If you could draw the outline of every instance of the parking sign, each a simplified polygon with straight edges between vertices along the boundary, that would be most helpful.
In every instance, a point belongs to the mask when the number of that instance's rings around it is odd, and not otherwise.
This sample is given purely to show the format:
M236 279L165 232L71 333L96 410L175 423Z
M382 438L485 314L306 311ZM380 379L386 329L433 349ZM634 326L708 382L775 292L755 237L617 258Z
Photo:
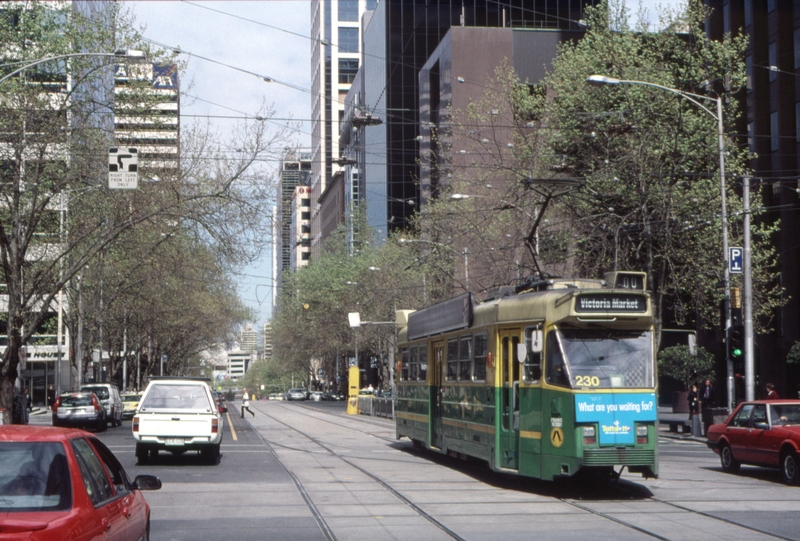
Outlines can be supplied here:
M741 274L743 271L743 248L739 247L729 247L729 257L730 273L735 274Z

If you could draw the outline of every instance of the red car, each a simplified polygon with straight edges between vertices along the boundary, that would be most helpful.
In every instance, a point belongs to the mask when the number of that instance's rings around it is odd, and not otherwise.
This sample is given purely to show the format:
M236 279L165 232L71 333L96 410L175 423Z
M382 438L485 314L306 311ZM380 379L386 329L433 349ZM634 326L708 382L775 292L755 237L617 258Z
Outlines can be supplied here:
M786 483L793 485L800 484L800 464L797 459L800 448L800 400L763 400L741 403L723 423L715 424L709 427L707 446L719 455L722 469L727 472L737 472L742 464L748 464L781 469Z
M150 510L140 490L155 490L161 488L161 480L151 475L137 476L132 483L112 452L92 434L76 429L23 425L0 426L0 538L7 540L87 541L92 540L149 540Z

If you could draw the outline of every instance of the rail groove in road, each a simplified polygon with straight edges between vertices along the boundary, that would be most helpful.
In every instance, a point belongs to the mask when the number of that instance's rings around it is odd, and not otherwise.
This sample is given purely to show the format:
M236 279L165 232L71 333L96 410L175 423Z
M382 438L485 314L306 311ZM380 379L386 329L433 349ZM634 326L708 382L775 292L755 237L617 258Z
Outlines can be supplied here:
M303 436L324 450L331 455L346 463L351 467L359 471L376 482L420 516L438 528L450 537L459 541L467 541L426 512L390 485L375 475L344 457L314 437L284 422L272 415L266 414L270 419ZM369 432L359 430L343 424L333 423L329 423L385 440L389 438L381 437ZM300 489L302 490L302 484L293 476ZM326 415L331 415L321 410L314 410L321 412ZM324 523L324 519L320 516L320 520ZM269 442L264 442L269 446ZM274 458L278 459L277 454Z

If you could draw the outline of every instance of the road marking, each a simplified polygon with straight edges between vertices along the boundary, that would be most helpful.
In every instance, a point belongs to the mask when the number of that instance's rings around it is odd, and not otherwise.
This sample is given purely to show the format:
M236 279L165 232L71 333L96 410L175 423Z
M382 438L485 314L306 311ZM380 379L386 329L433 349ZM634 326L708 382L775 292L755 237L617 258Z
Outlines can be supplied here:
M226 414L232 437L234 441L238 441L238 439L231 420L229 412L226 412Z

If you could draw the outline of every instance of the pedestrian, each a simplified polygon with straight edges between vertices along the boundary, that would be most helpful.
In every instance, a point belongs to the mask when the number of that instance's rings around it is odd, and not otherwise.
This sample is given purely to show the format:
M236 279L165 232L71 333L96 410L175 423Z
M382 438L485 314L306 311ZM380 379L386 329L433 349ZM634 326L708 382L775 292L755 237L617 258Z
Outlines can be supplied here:
M690 416L691 432L693 436L703 436L700 415L700 394L699 396L697 385L693 384L688 395L687 400L689 404L689 412Z
M241 409L241 417L244 418L244 411L246 410L251 413L253 417L255 416L254 412L249 409L249 396L247 392L246 388L243 388L242 402Z
M25 404L25 419L24 424L28 424L31 412L32 412L32 401L30 393L28 388L25 388L24 391L24 396L23 396Z
M778 394L775 389L775 387L773 383L768 383L765 385L767 392L766 399L771 400L778 399L780 398Z
M47 401L48 411L52 411L54 405L56 400L56 391L53 385L50 384L47 391Z
M713 408L715 405L715 390L712 383L710 379L706 378L704 384L704 389L702 395L702 408Z

